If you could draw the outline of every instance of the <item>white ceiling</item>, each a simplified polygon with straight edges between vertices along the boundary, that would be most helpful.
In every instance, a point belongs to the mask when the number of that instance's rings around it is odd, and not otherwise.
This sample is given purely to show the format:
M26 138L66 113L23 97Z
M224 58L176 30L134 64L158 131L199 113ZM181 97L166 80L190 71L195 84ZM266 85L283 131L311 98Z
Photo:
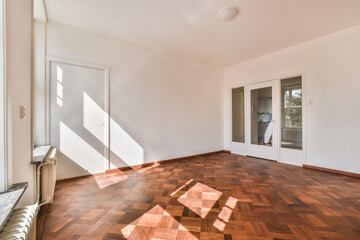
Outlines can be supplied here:
M212 64L223 67L228 66L290 46L319 37L360 23L360 0L45 0L46 12L49 20L118 39L164 52ZM241 13L232 22L221 22L216 15L218 10L228 6L237 6Z

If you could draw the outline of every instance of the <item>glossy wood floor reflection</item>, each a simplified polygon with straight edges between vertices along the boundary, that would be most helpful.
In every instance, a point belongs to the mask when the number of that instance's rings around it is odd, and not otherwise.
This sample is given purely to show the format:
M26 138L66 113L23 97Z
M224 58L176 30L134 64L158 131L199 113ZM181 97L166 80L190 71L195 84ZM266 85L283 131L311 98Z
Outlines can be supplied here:
M223 153L141 169L57 182L54 202L49 208L45 224L44 239L144 239L348 239L360 239L360 179L316 171L269 161Z

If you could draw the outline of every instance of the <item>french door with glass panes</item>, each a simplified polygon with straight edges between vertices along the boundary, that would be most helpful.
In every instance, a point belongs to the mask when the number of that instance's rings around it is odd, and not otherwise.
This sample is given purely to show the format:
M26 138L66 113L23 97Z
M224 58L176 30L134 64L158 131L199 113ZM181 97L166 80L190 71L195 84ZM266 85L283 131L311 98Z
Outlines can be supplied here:
M277 161L278 159L278 118L280 104L279 97L280 94L279 89L279 81L274 80L265 82L248 85L246 88L246 115L245 113L246 121L246 149L247 155Z

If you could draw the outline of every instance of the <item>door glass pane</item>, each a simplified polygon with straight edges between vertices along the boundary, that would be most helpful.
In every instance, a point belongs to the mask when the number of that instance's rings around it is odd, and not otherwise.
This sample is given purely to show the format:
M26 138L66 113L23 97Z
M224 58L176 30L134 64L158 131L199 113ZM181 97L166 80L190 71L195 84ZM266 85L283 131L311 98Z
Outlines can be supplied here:
M281 147L286 148L298 149L302 149L302 92L301 77L296 77L292 78L286 79L281 80L281 90L282 98L281 113L282 117L281 136Z
M244 120L245 122L244 113L244 87L239 87L241 88L232 89L232 141L235 142L239 142L244 143L245 139L245 127Z
M284 100L284 105L285 107L289 107L290 101L290 91L285 91L284 93L284 97L283 102Z
M259 89L251 90L251 144L263 145L268 146L272 146L272 136L273 132L272 127L272 87L263 88Z

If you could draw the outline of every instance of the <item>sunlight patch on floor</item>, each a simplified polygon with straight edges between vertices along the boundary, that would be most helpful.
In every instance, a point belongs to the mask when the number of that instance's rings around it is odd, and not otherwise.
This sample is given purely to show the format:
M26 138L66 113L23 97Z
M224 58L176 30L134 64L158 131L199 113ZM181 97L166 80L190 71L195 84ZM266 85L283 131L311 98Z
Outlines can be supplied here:
M182 186L174 191L174 192L169 195L173 197L177 194L183 189L190 184L190 183L194 180L192 179L190 180Z
M178 199L178 201L198 215L202 218L205 218L219 198L221 197L222 193L213 188L210 187L201 183L197 183L181 196Z
M182 215L182 211L183 207L181 206L173 208L168 208L164 209L159 205L157 205L151 209L135 220L127 225L121 224L117 224L112 227L109 232L117 234L120 231L123 236L128 239L143 239L145 236L150 237L149 233L152 234L151 239L175 239L179 236L187 236L183 239L198 239L191 232L191 225L187 225L186 218L184 218L184 225L182 219L180 223L174 218Z
M136 171L136 172L141 173L148 171L161 165L159 164L161 163L155 162L153 163L149 166L140 168L137 170Z
M97 174L93 176L99 188L101 189L105 188L114 184L116 184L125 180L128 179L128 176L124 173L119 170L120 171L115 173Z
M213 224L214 227L223 232L226 226L226 224L230 219L231 216L233 212L233 210L236 206L238 200L236 198L230 197L229 197L220 212L218 216L218 219L215 220Z

